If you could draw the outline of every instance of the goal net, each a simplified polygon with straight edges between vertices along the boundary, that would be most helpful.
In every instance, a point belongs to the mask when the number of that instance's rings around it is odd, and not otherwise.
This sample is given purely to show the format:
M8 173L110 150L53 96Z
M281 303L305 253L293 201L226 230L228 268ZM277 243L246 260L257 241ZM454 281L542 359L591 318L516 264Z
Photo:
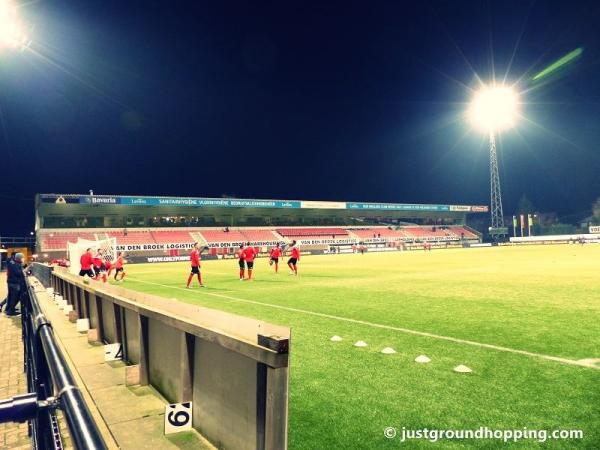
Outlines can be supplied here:
M111 262L115 260L117 255L116 248L116 238L110 238L102 240L95 240L95 241L78 238L76 243L68 242L68 258L70 262L69 271L74 274L78 274L80 270L80 259L87 249L90 248L94 256L99 249L103 251L103 260Z

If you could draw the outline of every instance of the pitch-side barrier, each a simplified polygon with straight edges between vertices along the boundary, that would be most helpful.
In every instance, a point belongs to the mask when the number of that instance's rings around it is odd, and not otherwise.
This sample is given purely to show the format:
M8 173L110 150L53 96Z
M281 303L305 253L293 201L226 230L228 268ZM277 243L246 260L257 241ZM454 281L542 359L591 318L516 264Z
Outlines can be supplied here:
M45 316L38 299L39 292L27 279L27 288L20 297L25 369L27 377L27 393L0 400L0 423L9 422L28 422L28 433L31 440L31 448L35 450L59 450L64 448L63 437L69 434L71 447L81 450L103 450L107 447L70 369L55 336L53 328ZM61 410L66 420L68 430L60 430L56 410Z
M81 278L60 267L53 270L41 264L34 264L34 272L47 272L37 277L47 279L52 290L72 307L69 317L82 331L88 327L88 340L112 344L105 347L107 355L121 359L127 363L127 384L153 385L172 404L165 414L175 429L188 422L217 448L243 450L282 450L287 448L289 359L290 329L227 313L93 281L86 284Z
M511 237L509 242L516 244L553 244L586 243L600 243L600 234L593 234L581 233L583 234L561 235L531 236L517 237Z

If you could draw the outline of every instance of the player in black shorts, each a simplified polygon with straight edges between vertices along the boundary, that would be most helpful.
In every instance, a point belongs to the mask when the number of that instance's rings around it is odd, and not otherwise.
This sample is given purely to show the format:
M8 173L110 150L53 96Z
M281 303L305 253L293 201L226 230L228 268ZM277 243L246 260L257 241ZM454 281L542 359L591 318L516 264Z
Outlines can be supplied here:
M104 252L99 248L96 255L93 259L93 269L95 270L96 280L102 279L103 283L107 281L107 277L106 273L107 271L106 266L104 262Z
M289 267L291 271L290 275L296 275L296 277L298 273L297 268L297 264L300 258L300 250L298 246L296 241L294 240L291 245L291 249L290 250L291 256L288 261L288 267Z
M122 282L124 279L126 275L123 266L125 262L124 254L123 252L119 252L116 260L114 263L114 267L115 271L114 280ZM118 275L121 274L121 277L119 281L118 279ZM110 276L110 270L109 272L109 278Z
M237 252L237 256L239 261L239 277L240 281L243 281L245 277L245 269L244 254L243 252L244 248L244 244L240 244L239 248Z
M93 258L91 252L91 248L87 248L85 253L81 256L80 261L81 268L79 274L82 277L86 275L91 278L95 278L95 274L92 269L93 263Z
M270 251L270 256L269 265L275 265L275 273L278 273L278 269L279 257L282 256L282 250L279 243L277 243L275 247Z
M252 277L254 260L256 256L256 252L254 247L252 247L250 242L248 242L242 252L242 257L246 264L248 271L248 276L247 281L252 281Z

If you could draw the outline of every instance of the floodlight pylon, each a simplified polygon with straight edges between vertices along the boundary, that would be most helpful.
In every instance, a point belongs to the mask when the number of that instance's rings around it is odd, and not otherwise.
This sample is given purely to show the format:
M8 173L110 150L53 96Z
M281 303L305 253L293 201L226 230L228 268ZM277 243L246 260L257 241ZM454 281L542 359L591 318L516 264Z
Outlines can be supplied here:
M496 142L493 130L490 134L489 144L490 148L490 190L491 200L490 204L491 220L491 229L498 229L504 226L504 222L502 202L501 189L497 157Z

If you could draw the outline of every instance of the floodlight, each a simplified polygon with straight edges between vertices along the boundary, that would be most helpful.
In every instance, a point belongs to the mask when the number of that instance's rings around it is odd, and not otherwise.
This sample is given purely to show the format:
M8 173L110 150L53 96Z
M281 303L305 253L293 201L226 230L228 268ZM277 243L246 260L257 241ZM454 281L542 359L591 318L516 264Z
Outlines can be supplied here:
M467 118L471 125L489 134L490 164L490 193L491 201L490 205L491 225L489 229L491 236L506 235L507 229L504 225L502 202L496 147L496 134L502 130L513 127L519 114L519 97L516 91L509 86L485 86L475 94L467 111Z
M518 95L512 88L503 86L495 86L493 87L485 87L476 93L472 101L467 114L470 123L474 126L484 131L491 133L513 127L518 115L519 106Z
M4 49L17 50L22 50L27 48L30 43L30 39L28 31L25 25L19 17L17 7L12 0L0 0L0 51Z

